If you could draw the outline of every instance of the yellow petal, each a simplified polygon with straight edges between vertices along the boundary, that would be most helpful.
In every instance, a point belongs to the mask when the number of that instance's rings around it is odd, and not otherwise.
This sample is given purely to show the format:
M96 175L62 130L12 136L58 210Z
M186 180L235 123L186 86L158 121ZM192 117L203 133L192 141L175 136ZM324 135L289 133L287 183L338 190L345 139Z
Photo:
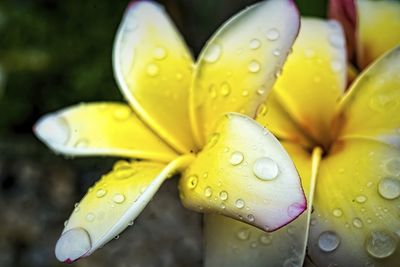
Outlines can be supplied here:
M105 175L91 188L81 201L75 205L75 208L66 224L62 234L56 245L56 256L60 261L71 262L89 255L112 239L129 226L144 208L154 195L165 179L172 176L176 171L186 167L188 163L192 160L192 156L186 156L177 159L168 165L143 161L139 162L132 162L120 161L115 164L113 171Z
M297 172L290 158L276 138L260 125L248 117L234 113L224 115L206 147L199 153L196 159L186 171L180 182L181 197L184 205L191 209L208 213L219 213L255 226L266 231L272 231L279 228L298 217L306 209L306 202Z
M314 144L313 140L308 136L307 137L307 132L304 131L291 116L282 105L278 95L274 90L270 95L265 103L259 106L258 111L256 117L256 121L271 131L278 139L293 142L299 144L303 146L311 149Z
M340 138L357 137L368 138L377 140L400 147L400 51L400 47L397 47L379 60L362 73L352 86L350 90L343 100L340 106L337 124L341 127Z
M266 233L256 228L226 217L217 215L205 215L205 267L240 267L291 266L301 266L304 259L307 240L307 230L309 223L310 209L293 222L272 233ZM303 184L309 186L311 175L311 161L310 154L305 151L299 146L292 143L283 144L291 156L302 178Z
M228 112L239 112L254 117L258 106L265 100L276 78L276 74L280 69L298 32L299 24L299 16L296 8L291 0L271 0L265 1L248 8L231 19L216 32L202 52L197 63L191 98L191 113L194 131L198 144L202 145L212 131L221 114Z
M302 26L298 37L293 47L293 52L289 57L284 67L282 76L278 80L274 88L276 92L280 97L281 102L291 116L315 141L318 144L326 146L330 142L331 136L331 122L335 109L337 101L342 94L346 84L346 57L344 36L340 26L337 22L317 19L303 18L301 22Z
M172 22L162 8L158 4L148 1L137 1L129 6L118 31L115 41L113 63L116 79L123 93L139 116L155 131L172 146L180 152L185 153L195 149L191 134L188 111L188 96L191 79L193 61L187 48Z
M400 246L399 242L400 232L399 208L400 204L400 151L388 145L371 140L365 140L352 138L335 144L327 158L322 161L317 180L317 186L313 205L314 209L312 223L310 228L309 253L313 262L318 266L397 266L400 261Z
M138 119L130 107L125 104L106 102L102 103L81 104L64 109L57 112L46 115L38 121L34 128L35 134L55 152L74 156L107 155L146 159L150 159L167 162L177 157L176 153Z
M357 54L358 58L358 63L362 69L386 52L400 43L400 3L396 1L383 1L357 0L358 26L357 36L358 46Z

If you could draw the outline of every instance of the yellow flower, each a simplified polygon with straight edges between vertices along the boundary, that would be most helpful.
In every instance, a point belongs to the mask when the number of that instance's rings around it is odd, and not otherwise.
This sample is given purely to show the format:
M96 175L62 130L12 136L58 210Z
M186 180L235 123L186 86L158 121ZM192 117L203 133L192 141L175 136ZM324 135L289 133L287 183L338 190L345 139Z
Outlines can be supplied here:
M111 172L105 175L92 187L73 211L56 246L56 255L59 260L69 262L89 255L127 228L143 209L164 181L176 173L181 173L180 192L183 204L188 208L208 213L219 213L255 226L266 231L276 230L299 216L306 209L306 201L295 166L277 139L258 123L250 118L255 116L258 106L264 102L293 43L299 29L299 15L291 0L270 0L250 7L227 22L210 40L195 65L186 46L162 8L152 2L142 1L132 3L128 8L116 37L113 61L116 79L130 106L120 103L99 103L83 104L65 109L42 118L35 127L36 135L56 152L73 156L107 155L138 159L142 161L118 161Z
M305 256L302 252L308 242L306 266L399 266L400 258L400 48L400 3L390 1L358 1L355 5L358 17L354 47L358 47L353 58L361 69L370 64L347 89L347 70L345 42L343 31L337 22L303 17L299 35L293 47L293 52L285 64L282 75L278 80L270 97L257 117L257 121L269 128L283 143L298 168L308 199L308 205L314 207L309 224L306 213L286 227L268 235L252 227L215 215L207 217L206 224L206 266L301 266ZM332 1L333 4L350 1ZM345 9L338 14L345 14Z

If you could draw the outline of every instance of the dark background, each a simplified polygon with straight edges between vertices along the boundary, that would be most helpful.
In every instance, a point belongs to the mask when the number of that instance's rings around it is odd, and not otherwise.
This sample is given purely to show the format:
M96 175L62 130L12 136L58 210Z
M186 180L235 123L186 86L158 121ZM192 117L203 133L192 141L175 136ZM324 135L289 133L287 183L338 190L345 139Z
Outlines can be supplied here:
M32 135L32 125L41 115L76 103L103 100L123 100L112 75L111 56L114 35L128 1L110 1L88 0L84 1L26 0L0 0L0 267L15 266L66 266L57 262L53 252L55 243L75 202L79 201L89 186L102 174L108 171L115 159L109 158L91 158L71 160L55 155ZM136 221L133 227L122 234L118 241L113 241L90 257L73 264L73 266L153 267L166 266L202 266L201 216L184 209L179 203L175 179L165 183L158 194ZM240 10L257 1L245 0L161 0L196 56L208 38L225 20ZM324 17L326 13L326 0L299 0L298 4L302 14Z

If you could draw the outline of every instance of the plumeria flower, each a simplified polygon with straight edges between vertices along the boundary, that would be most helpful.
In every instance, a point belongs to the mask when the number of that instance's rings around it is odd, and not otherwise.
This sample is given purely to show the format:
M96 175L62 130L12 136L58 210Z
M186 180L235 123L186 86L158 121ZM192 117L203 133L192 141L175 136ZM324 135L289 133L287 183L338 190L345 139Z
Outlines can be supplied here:
M302 17L300 33L293 47L293 52L288 59L269 99L260 110L256 120L271 130L282 142L297 166L308 198L308 205L313 207L310 223L306 213L287 226L271 234L266 234L250 226L216 215L208 216L205 235L209 241L206 247L206 266L302 266L304 259L304 246L308 243L305 266L399 266L400 258L400 48L400 3L388 1L359 1L353 4L354 17L350 18L358 25L351 31L357 34L355 52L359 70L369 65L348 87L345 33L336 21ZM340 3L351 1L333 1L331 5L338 7ZM350 9L343 8L338 14L346 14Z
M273 231L284 226L299 216L306 208L306 200L296 168L285 150L273 135L253 119L259 106L264 102L282 66L298 33L300 18L294 3L289 0L270 0L251 6L230 20L211 38L195 64L181 37L163 9L153 2L139 1L130 4L125 14L115 40L113 63L116 78L122 92L129 104L117 103L99 103L81 104L44 116L35 127L35 134L55 152L73 156L108 155L141 160L118 161L111 172L101 178L75 207L56 246L56 256L61 261L70 262L89 255L126 229L145 207L165 180L180 172L180 194L184 206L197 211L208 213L216 213L245 222L265 231Z

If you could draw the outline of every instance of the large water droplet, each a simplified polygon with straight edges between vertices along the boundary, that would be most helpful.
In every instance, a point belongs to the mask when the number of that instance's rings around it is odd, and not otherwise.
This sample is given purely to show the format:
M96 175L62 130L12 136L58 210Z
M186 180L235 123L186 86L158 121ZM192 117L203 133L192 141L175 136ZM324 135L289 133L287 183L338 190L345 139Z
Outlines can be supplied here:
M221 191L219 195L220 199L225 201L226 200L228 199L228 193L225 191Z
M245 203L243 199L237 199L235 203L235 206L240 209L242 209L245 205Z
M261 45L261 44L260 40L256 39L252 39L249 44L249 47L254 50L258 49Z
M188 177L187 181L187 185L189 189L193 189L197 186L198 182L198 178L197 175L192 175Z
M400 180L391 177L387 177L382 179L381 179L378 186L378 191L381 196L386 199L392 200L398 198L400 195Z
M318 245L321 250L325 252L330 252L334 251L338 247L340 243L340 239L337 234L331 231L326 231L320 234L318 241Z
M250 62L248 66L248 70L253 73L256 73L260 71L261 67L260 63L258 61L254 60Z
M220 45L216 44L211 44L207 49L204 55L204 60L207 62L212 63L217 61L220 57L222 53L222 49Z
M376 230L371 232L366 241L365 246L368 253L372 256L376 258L385 258L391 255L392 255L396 248L396 241L392 235L386 231L384 230Z
M385 166L387 171L392 175L397 176L399 176L400 174L400 160L399 158L395 158L388 161Z
M263 157L256 160L253 166L253 171L256 177L262 180L268 181L277 178L278 174L279 174L279 170L278 166L275 161L267 157Z
M112 200L116 203L119 204L123 203L125 200L125 196L122 194L118 193L116 194L115 194Z
M208 198L212 196L212 191L211 187L206 187L204 191L204 195Z
M278 30L274 28L268 30L266 35L268 40L273 41L277 40L280 36L280 34Z
M167 51L162 47L157 47L154 51L154 55L153 53L154 58L159 59L157 60L161 60L165 58L166 58L167 54Z
M232 153L230 159L230 163L235 166L243 162L244 158L244 156L241 152L237 151Z
M157 75L159 72L159 67L155 64L153 63L148 65L146 70L148 75L152 77L158 76Z

